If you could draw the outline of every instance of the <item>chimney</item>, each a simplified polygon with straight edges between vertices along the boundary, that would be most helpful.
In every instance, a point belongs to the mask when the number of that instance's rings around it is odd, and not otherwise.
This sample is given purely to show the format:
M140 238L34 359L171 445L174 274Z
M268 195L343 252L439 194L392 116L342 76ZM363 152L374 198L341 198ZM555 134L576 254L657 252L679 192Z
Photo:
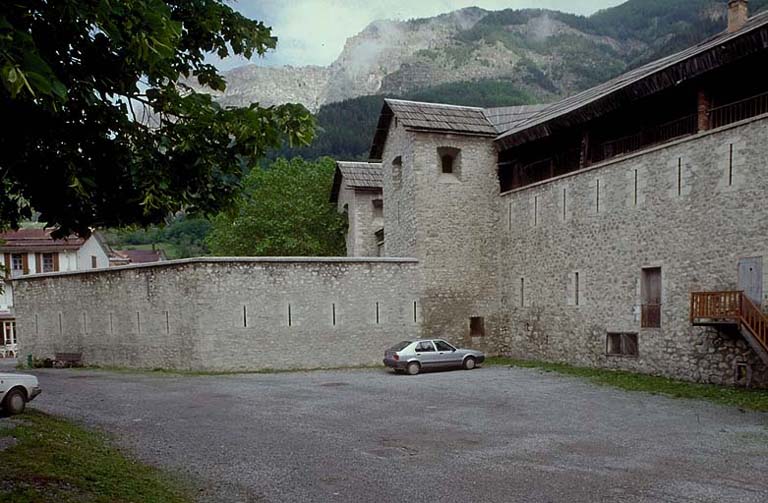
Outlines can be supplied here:
M748 20L748 0L728 0L728 26L727 30L729 34L742 28Z

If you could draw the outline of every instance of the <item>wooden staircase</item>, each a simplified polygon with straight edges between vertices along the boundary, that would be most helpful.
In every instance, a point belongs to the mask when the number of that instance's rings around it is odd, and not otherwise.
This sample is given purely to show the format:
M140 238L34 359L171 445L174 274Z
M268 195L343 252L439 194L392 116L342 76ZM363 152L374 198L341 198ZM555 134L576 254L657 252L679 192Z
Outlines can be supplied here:
M750 346L760 357L762 361L768 365L768 318L754 302L741 291L724 291L720 292L695 292L691 294L690 321L693 326L711 326L722 327L735 326Z

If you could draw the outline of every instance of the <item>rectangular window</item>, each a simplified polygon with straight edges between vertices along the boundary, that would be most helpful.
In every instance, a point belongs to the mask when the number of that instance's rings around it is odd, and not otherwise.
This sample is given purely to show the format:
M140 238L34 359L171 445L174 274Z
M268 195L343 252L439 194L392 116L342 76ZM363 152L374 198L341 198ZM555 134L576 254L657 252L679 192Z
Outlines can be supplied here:
M56 259L55 261L54 253L44 253L41 260L42 268L42 272L55 272L55 265Z
M17 340L15 326L15 321L3 321L2 324L2 339L0 339L4 346L14 346L17 344Z
M97 257L95 256L91 256L91 267L92 269L96 269L98 266Z
M641 328L659 328L661 325L661 307L662 281L661 268L655 267L653 268L643 268L641 276L641 297L642 301L641 308Z
M11 260L11 267L12 271L19 271L19 272L23 271L23 258L22 254L13 254Z
M485 337L484 317L470 317L470 337Z
M638 333L608 333L606 343L606 354L609 356L615 356L636 357L639 355L638 344Z
M376 199L372 201L373 211L373 218L377 219L378 218L383 218L383 200L379 199Z

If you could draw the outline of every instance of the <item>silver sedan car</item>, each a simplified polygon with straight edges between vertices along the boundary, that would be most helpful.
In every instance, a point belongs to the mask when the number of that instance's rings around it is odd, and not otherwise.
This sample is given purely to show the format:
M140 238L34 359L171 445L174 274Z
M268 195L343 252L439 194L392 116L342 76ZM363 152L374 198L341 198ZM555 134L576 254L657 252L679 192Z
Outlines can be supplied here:
M392 368L397 372L405 372L411 375L417 375L421 370L456 367L470 370L485 360L484 352L468 349L458 349L442 339L428 339L426 340L403 341L388 349L385 353L384 362L385 366Z

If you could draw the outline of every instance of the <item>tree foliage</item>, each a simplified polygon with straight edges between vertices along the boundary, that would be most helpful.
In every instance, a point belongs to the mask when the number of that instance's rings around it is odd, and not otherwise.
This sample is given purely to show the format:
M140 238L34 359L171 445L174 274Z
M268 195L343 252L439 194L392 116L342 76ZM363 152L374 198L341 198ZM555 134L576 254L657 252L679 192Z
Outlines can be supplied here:
M268 154L272 159L298 156L308 159L316 159L327 156L337 159L350 160L362 160L367 159L373 134L385 97L380 95L372 95L355 98L322 106L316 114L317 128L317 136L310 146L293 148L287 146ZM398 97L404 99L452 104L490 107L529 104L535 102L535 98L514 83L506 80L482 79L474 81L443 84L411 92Z
M346 227L346 220L329 201L335 165L331 159L326 158L311 162L298 158L290 160L278 159L266 169L255 169L245 179L243 192L238 201L234 212L221 213L213 221L213 227L207 238L208 245L213 255L226 256L345 256L344 234Z
M175 259L208 255L208 250L205 239L211 227L210 220L203 218L191 218L182 214L175 217L166 224L140 228L132 227L110 231L105 234L110 245L119 249L125 248L144 247L148 245L164 250L168 258Z
M0 137L0 223L13 227L37 210L41 220L57 227L59 236L74 231L87 235L91 226L110 227L158 222L175 211L214 213L227 206L237 193L243 168L254 164L266 151L284 144L306 144L313 135L313 118L300 104L271 107L222 108L207 94L196 92L178 82L189 77L212 89L223 90L226 82L206 57L210 52L222 58L234 53L248 58L274 48L277 40L262 22L246 19L221 0L29 0L4 2L0 17L0 110L5 132Z

